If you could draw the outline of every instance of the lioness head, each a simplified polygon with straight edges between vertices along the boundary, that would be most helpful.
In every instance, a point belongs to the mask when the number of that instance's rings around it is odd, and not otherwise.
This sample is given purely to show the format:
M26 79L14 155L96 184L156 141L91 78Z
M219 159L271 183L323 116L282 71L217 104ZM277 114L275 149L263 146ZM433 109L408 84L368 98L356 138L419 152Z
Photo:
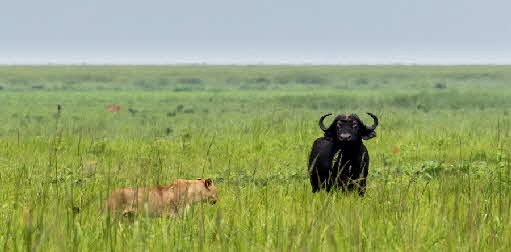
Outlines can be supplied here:
M218 194L216 188L216 187L213 183L213 181L209 178L207 179L198 179L202 184L206 190L205 190L202 192L203 200L209 203L214 204L217 202L218 198Z
M177 179L173 182L172 182L171 186L177 194L179 198L183 199L187 199L196 202L205 202L215 204L218 198L217 190L213 183L212 179L199 179L201 178L193 180Z

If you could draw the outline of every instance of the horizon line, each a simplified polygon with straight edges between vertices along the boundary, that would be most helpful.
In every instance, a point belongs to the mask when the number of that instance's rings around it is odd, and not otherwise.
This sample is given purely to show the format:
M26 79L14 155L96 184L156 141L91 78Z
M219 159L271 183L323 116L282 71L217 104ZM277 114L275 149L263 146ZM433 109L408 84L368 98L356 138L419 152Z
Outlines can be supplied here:
M403 63L399 62L393 63L207 63L205 62L197 63L123 63L53 63L0 63L0 67L15 66L511 66L511 62L501 63L429 63Z

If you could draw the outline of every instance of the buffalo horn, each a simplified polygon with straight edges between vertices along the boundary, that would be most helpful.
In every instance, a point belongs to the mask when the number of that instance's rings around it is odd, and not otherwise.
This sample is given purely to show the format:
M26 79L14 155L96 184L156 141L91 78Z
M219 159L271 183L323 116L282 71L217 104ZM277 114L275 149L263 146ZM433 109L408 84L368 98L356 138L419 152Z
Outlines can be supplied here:
M374 122L375 123L371 126L367 128L370 130L372 130L376 129L377 125L378 127L378 118L373 114L368 112L367 114L373 118Z
M328 130L327 126L326 128L323 122L324 118L331 115L333 113L329 113L324 115L320 118L319 122L319 126L323 131L327 131Z

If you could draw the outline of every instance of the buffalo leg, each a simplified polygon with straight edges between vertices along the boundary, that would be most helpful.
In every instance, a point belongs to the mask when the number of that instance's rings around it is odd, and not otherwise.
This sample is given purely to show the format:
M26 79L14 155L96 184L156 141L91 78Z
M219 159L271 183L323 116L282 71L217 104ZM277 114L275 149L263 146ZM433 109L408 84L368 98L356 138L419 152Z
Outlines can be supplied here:
M317 172L318 171L313 171L310 176L310 181L312 188L312 192L314 193L319 191L320 189L320 185L321 183L320 178Z

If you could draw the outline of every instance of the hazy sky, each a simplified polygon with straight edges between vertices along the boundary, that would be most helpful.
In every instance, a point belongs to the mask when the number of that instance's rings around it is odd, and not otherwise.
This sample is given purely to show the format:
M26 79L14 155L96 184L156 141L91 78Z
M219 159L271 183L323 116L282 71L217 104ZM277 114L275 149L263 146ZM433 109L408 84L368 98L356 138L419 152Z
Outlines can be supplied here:
M414 63L424 64L441 63L483 63L511 64L511 1L495 0L389 0L385 1L303 0L210 0L202 1L194 0L168 1L150 0L142 1L120 0L18 0L2 2L0 10L0 64L25 63L158 63L187 63L200 62L229 64L234 63L320 63L339 64Z

